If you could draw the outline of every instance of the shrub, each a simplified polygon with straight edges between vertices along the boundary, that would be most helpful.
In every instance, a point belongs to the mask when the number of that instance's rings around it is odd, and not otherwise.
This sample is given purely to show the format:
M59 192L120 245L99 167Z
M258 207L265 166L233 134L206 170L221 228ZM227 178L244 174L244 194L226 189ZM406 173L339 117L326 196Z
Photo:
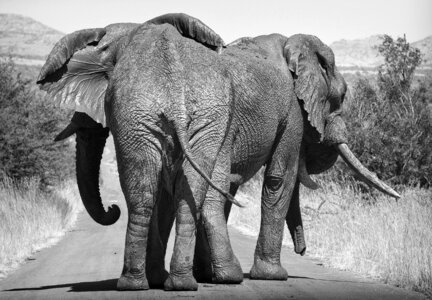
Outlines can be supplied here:
M29 81L22 78L21 74L16 71L16 67L10 59L9 61L0 61L0 172L13 179L18 179L35 176L40 178L42 188L53 184L57 181L71 176L73 169L73 152L69 143L53 143L53 137L67 125L69 114L65 111L55 107L53 103L45 99L45 94L36 90Z
M385 56L385 64L380 67L375 83L364 77L359 77L353 85L350 102L346 111L346 119L350 120L347 125L350 133L349 142L353 151L362 162L370 169L378 174L378 176L395 184L417 184L424 187L430 187L432 183L432 108L431 103L432 85L428 78L419 79L415 86L413 84L414 72L421 60L419 51L409 46L405 39L400 38L395 41L384 35L383 43L379 48L380 53Z

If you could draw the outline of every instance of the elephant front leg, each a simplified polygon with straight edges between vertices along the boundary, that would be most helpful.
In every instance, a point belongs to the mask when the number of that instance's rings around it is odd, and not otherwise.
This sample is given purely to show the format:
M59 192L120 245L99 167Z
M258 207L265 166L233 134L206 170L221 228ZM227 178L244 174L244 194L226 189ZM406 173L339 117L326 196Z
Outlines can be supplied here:
M261 215L261 222L260 231L254 255L254 263L250 273L251 279L276 280L285 280L289 277L287 271L281 266L280 259L280 255L283 237L283 233L285 221L285 216L287 212L287 202L282 205L266 206L266 204L262 204ZM270 198L276 197L274 195L270 195L264 191L263 199L263 203L269 203ZM289 189L285 189L282 193L285 198L289 199ZM269 189L269 184L268 181L265 185L264 190Z
M282 138L266 168L262 190L261 213L261 222L260 231L254 255L254 263L250 273L251 279L277 280L285 280L289 277L287 271L281 266L280 259L280 255L283 237L283 232L287 213L297 176L298 164L298 148L292 143L288 143Z

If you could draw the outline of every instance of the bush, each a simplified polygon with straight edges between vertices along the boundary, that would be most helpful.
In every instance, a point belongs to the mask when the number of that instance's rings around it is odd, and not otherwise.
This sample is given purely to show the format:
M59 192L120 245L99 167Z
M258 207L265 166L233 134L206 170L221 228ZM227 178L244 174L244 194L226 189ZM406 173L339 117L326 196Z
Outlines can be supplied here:
M364 77L358 77L352 89L352 96L346 112L347 125L350 133L349 142L353 151L362 162L371 170L377 173L379 177L394 184L415 184L425 187L430 187L432 183L432 100L432 85L429 78L421 78L413 85L414 72L421 60L419 51L409 46L405 39L400 38L395 41L384 35L383 43L379 48L380 53L385 56L385 64L380 67L375 83Z
M45 94L36 90L35 86L31 84L29 80L24 80L21 75L16 71L16 67L10 59L9 61L0 61L0 125L0 169L0 173L14 179L18 179L35 176L41 179L41 186L45 187L55 184L58 180L70 177L73 172L73 150L69 143L53 143L53 137L67 125L69 114L65 111L55 107L51 101L45 99Z

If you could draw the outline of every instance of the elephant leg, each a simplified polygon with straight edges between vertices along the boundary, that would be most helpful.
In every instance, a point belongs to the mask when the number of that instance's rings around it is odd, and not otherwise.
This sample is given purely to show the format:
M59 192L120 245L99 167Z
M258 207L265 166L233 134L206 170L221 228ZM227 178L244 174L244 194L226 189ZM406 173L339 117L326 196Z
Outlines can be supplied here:
M211 253L203 222L201 217L197 224L197 234L193 267L193 274L197 281L202 283L206 282L208 283L212 282L212 276Z
M146 271L149 284L151 288L157 288L162 287L169 274L165 269L165 263L164 263L169 236L175 217L174 203L170 194L164 189L160 189L161 191L156 204L154 208L149 235L149 241L147 246Z
M297 179L291 200L286 218L286 222L292 238L294 245L294 252L303 256L306 251L306 245L305 240L302 220L299 202L299 180Z
M225 215L225 197L210 187L208 191L202 208L203 222L210 250L213 273L212 281L216 283L239 283L243 281L243 272L237 258L234 254L230 243ZM230 185L229 176L231 167L230 160L230 147L224 146L221 150L217 158L215 167L212 176L212 180L219 186L228 190Z
M165 290L197 290L198 287L197 282L193 276L193 266L196 237L196 221L200 218L197 207L203 201L207 189L205 180L193 169L189 162L185 161L182 168L183 172L179 172L176 182L175 191L175 203L177 204L176 215L176 234L173 254L170 266L170 274L164 285Z
M193 273L198 282L212 282L212 276L211 253L206 233L203 224L200 220L197 225L197 236L195 252L194 261ZM224 212L226 221L228 221L229 214L232 206L232 202L226 200L224 208ZM230 195L235 196L239 186L231 183L230 188Z
M280 254L282 243L285 220L297 177L299 150L301 135L299 137L299 141L285 133L280 139L270 160L267 165L264 178L264 182L262 190L261 215L261 223L259 235L254 256L254 263L250 273L251 279L282 280L286 280L288 277L287 271L280 265Z
M129 155L124 155L122 149L116 145L120 179L122 188L128 208L128 220L125 245L124 260L124 265L121 277L117 283L117 289L122 290L136 290L149 288L146 272L146 259L149 234L154 205L158 196L158 189L160 185L161 163L161 158L156 154L156 150L150 149L143 149L142 155L139 153L133 153Z

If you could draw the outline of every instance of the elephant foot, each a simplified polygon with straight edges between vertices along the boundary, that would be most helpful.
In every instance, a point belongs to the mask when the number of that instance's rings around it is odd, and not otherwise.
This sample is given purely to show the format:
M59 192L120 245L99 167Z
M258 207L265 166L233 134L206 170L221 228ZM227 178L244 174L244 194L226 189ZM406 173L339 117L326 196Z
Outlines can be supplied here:
M164 269L156 268L152 268L147 272L148 276L147 275L149 286L152 288L162 288L164 287L164 283L167 279L169 275L169 273Z
M243 280L243 272L241 268L240 264L237 258L235 256L233 260L231 263L224 267L214 267L213 276L212 281L215 283L223 283L234 284L241 283Z
M134 277L123 275L119 278L119 279L117 283L117 290L145 290L149 289L149 285L147 280L145 276L139 277Z
M199 288L197 282L193 276L175 276L170 274L166 280L164 284L164 290L169 291L195 291Z
M286 270L279 264L273 264L256 258L253 266L250 272L250 278L252 279L263 280L287 280L288 278L288 274Z

